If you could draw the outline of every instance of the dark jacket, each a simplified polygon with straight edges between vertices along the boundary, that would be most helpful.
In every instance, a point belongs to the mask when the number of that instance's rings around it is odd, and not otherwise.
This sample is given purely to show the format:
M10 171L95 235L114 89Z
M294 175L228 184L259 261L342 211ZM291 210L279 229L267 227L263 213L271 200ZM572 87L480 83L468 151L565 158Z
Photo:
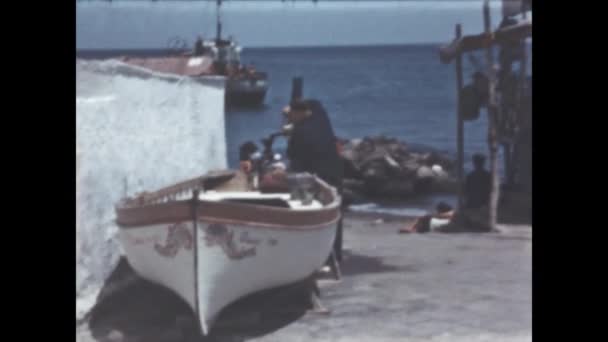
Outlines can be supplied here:
M466 207L472 209L481 207L488 204L491 190L491 176L489 172L485 170L474 170L466 176L465 191L465 197Z
M317 175L323 180L336 187L341 191L341 186L343 173L342 166L342 162L337 150L337 140L327 114L320 102L315 100L309 100L309 104L312 110L312 115L299 123L295 124L288 144L287 153L292 171L299 172L309 172Z

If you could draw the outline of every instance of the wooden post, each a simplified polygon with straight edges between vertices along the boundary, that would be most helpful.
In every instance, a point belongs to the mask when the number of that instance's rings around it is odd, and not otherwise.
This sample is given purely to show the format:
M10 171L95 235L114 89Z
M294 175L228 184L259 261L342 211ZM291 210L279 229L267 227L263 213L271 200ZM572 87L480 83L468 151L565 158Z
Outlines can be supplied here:
M509 174L508 172L509 182L518 182L518 173L520 165L520 154L521 152L519 144L520 144L518 135L520 127L523 117L524 109L522 106L522 102L525 96L525 92L527 80L527 50L526 39L524 38L522 43L523 49L520 64L520 74L518 100L517 107L517 111L515 119L516 125L515 137L513 145L513 150L511 156L511 169ZM525 1L521 3L523 8L522 15L522 19L526 19L527 17L525 9L526 9Z
M302 77L294 77L292 80L292 85L291 100L300 99L303 97L303 81Z
M503 149L504 167L506 178L506 184L511 185L513 184L513 144L511 140L508 141L510 142L506 142L503 146Z
M457 174L459 187L458 200L458 208L462 210L463 206L464 170L463 166L464 162L464 148L463 143L464 125L461 110L461 94L463 87L462 53L459 53L456 58L455 62L456 68L457 90L457 166L458 164ZM456 39L460 39L462 35L461 24L456 24L455 31Z
M523 49L520 64L520 92L519 94L521 102L525 94L527 67L527 51L526 38L524 38L522 43ZM525 9L522 13L522 19L526 20L527 17ZM526 8L525 2L523 2L522 7Z
M218 40L218 42L221 38L221 29L222 27L220 15L220 11L222 3L222 0L217 0L216 5L217 5L216 10L216 40Z
M197 249L198 237L198 231L197 224L200 212L199 203L199 197L200 191L198 187L193 190L192 194L191 205L191 210L193 222L193 234L194 248ZM200 313L199 300L198 296L199 290L198 276L194 276L195 309L196 317L200 317ZM195 249L193 256L193 264L194 274L197 275L198 273L198 254ZM202 320L201 330L204 336L208 335L209 330L207 325L205 319Z
M486 63L489 88L488 101L488 133L489 155L491 178L491 189L489 207L489 220L488 224L491 229L496 229L497 217L497 210L499 193L498 159L497 122L499 111L496 101L495 87L496 81L492 44L488 44L486 48ZM489 40L492 36L489 0L484 0L483 12L484 20L484 30Z

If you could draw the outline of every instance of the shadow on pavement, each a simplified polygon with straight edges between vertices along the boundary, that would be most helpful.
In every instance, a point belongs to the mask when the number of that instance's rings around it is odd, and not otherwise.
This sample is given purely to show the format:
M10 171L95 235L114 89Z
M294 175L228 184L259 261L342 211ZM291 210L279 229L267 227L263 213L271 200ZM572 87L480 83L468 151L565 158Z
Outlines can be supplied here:
M92 336L99 341L112 341L108 337L113 330L119 331L123 342L178 342L229 341L239 342L271 333L296 321L305 315L310 308L309 294L311 290L309 282L303 281L285 286L258 292L243 298L226 307L219 315L209 336L203 337L200 333L197 320L193 311L182 299L168 289L139 278L123 257L100 292L98 302L91 312L89 326ZM346 251L341 269L343 277L367 273L414 271L410 269L386 264L379 258L356 254Z
M343 257L343 262L341 268L342 275L347 276L362 274L373 273L396 272L405 270L403 267L385 264L381 258L368 256L359 254L354 254L348 251L345 251Z
M115 330L120 332L122 342L175 342L232 341L239 342L271 333L301 318L310 308L309 296L310 286L308 282L301 282L277 288L262 291L243 298L225 308L219 315L209 336L203 337L199 332L197 320L193 312L185 302L170 290L137 277L126 261L122 259L102 289L98 302L91 312L88 323L92 336L98 341L112 341L110 331Z

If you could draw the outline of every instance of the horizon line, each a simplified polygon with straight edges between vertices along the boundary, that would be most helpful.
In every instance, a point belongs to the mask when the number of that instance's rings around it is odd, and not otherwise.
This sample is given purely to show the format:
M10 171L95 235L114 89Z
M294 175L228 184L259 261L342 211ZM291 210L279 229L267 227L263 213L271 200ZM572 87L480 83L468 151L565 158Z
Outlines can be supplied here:
M257 49L279 49L286 48L284 49L305 48L334 48L369 47L397 47L419 45L438 45L447 44L444 42L412 42L410 43L381 43L359 44L348 44L314 45L271 45L247 46L243 47L244 50ZM144 47L130 48L113 47L109 48L77 48L76 51L97 51L126 50L169 50L168 48L162 47Z

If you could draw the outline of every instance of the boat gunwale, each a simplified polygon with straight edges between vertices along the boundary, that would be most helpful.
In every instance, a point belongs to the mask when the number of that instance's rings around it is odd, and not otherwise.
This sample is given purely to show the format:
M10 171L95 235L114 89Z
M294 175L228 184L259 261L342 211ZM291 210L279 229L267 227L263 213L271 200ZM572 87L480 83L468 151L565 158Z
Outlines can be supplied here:
M306 230L317 229L337 221L341 215L339 210L341 198L335 189L319 178L315 176L315 181L321 186L320 193L329 192L331 200L321 208L308 210L295 210L291 208L274 207L247 203L229 202L202 200L198 198L192 198L181 200L169 200L165 202L145 203L138 205L123 202L115 207L117 217L115 223L122 229L142 228L152 225L171 223L178 221L192 221L191 211L193 204L199 208L199 214L196 220L206 222L236 224L253 227L290 230ZM179 185L192 184L194 180L178 183ZM169 198L173 195L161 190L167 194L165 198ZM237 218L230 218L235 212ZM176 188L175 185L164 189ZM179 191L185 191L180 185ZM195 181L201 181L198 177Z

